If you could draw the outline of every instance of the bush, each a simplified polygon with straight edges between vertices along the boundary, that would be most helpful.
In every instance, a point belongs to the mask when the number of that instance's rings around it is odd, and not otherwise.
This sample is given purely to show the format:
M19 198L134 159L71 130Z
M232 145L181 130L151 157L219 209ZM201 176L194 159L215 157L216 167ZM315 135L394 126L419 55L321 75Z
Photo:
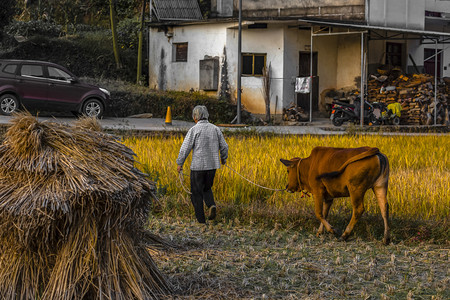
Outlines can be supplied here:
M28 22L18 21L14 21L6 27L7 34L12 36L19 35L26 37L38 36L38 35L50 37L57 37L61 36L65 34L62 30L62 26L54 23L41 20L33 20Z
M108 89L111 93L112 103L112 107L107 111L106 116L117 117L125 117L138 114L147 113L152 113L154 117L164 118L166 114L168 105L171 106L172 115L173 119L192 121L192 109L197 105L206 105L210 115L210 119L216 123L230 123L233 119L236 113L236 106L225 100L215 98L200 92L159 91L151 90L149 88L116 80L103 80L87 78L80 79L84 82L100 86Z
M124 68L117 70L112 49L111 35L107 31L97 32L85 32L79 35L61 38L50 38L42 36L35 36L24 42L18 44L15 48L8 52L0 54L0 58L8 59L24 59L48 61L59 64L66 67L79 77L90 77L120 79L133 82L136 80L136 55L131 49L121 49L121 58Z

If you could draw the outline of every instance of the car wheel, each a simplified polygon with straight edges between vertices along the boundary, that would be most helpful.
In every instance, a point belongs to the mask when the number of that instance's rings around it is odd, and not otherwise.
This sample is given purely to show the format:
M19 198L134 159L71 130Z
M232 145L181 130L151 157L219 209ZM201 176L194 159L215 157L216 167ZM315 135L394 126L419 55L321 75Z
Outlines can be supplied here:
M83 106L82 113L83 114L90 117L94 117L101 118L103 115L104 111L103 104L98 100L94 99L90 99L86 101Z
M0 110L1 114L9 116L13 113L17 111L19 108L19 103L17 99L14 95L8 94L6 94L1 97L0 98Z

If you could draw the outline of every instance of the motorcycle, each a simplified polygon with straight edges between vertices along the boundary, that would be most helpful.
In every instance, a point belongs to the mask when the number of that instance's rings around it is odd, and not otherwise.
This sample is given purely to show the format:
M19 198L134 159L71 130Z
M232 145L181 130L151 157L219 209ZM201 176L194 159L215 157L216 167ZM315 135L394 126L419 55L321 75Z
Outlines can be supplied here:
M360 102L361 101L359 96L357 96L353 104L349 104L344 102L336 101L338 100L333 101L332 112L330 118L334 126L341 126L345 122L351 122L357 124L360 122L360 111L361 107ZM375 109L373 105L367 101L365 101L364 106L364 123L370 125L377 125L381 124L381 120L374 115L374 111Z
M380 102L374 102L372 104L374 108L374 115L377 123L373 124L376 125L384 124L395 125L400 125L401 105L398 103L392 103L388 105L384 103Z

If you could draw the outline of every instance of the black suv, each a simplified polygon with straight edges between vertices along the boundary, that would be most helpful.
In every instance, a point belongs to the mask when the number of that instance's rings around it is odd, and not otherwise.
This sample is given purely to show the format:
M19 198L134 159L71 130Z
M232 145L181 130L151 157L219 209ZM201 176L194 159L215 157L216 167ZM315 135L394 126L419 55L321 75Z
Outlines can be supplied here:
M80 82L70 71L59 65L48 62L25 60L4 60L0 59L0 113L6 115L10 115L22 107L28 110L49 111L66 111L71 112L76 115L83 114L89 116L102 117L105 110L110 104L110 93L105 89Z

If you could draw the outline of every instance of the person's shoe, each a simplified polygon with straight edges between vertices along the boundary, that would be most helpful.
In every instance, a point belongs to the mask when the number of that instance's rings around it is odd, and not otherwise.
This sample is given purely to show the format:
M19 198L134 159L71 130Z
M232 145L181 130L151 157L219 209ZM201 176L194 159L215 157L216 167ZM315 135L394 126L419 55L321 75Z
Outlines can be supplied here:
M210 207L209 210L209 215L208 220L214 220L216 217L216 206L214 205Z

